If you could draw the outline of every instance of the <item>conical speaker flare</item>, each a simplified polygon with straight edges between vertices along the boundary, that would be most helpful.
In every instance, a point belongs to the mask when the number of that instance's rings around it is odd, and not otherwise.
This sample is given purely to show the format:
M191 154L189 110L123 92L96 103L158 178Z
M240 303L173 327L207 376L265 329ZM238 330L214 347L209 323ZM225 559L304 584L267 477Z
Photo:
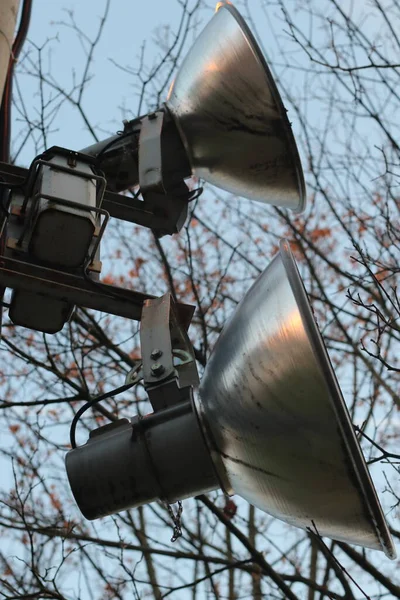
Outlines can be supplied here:
M199 36L187 55L172 85L166 104L175 121L186 149L193 172L199 177L222 189L244 197L299 211L305 207L305 187L299 155L286 112L270 71L254 37L239 13L231 4L223 4Z
M260 509L295 526L313 529L330 538L384 551L391 558L395 558L395 550L386 522L325 347L314 320L302 282L287 241L282 241L279 252L268 267L260 276L240 304L218 340L203 377L197 400L197 409L214 463L225 491L238 494Z

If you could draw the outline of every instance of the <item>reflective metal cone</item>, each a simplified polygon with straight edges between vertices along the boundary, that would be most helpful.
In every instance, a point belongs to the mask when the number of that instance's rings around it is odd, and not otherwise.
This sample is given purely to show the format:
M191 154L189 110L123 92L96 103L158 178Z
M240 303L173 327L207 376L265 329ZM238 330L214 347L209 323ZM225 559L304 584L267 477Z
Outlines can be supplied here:
M304 287L287 241L282 240L279 252L268 267L260 276L240 304L219 338L206 369L196 401L196 406L215 466L225 491L238 494L257 507L278 518L298 527L314 529L313 522L321 535L346 542L383 551L392 559L396 556L394 545L325 347L314 320Z
M223 4L197 39L187 55L173 83L166 103L176 123L187 152L193 172L199 177L220 188L241 196L302 212L305 206L305 185L299 156L286 112L270 71L253 35L236 9L231 5Z

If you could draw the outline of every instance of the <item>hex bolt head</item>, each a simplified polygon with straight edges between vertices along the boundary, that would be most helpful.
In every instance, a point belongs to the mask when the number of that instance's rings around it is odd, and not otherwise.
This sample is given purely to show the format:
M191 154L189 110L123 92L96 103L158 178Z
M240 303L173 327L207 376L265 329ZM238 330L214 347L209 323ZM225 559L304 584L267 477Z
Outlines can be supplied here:
M162 356L162 351L159 349L153 349L150 356L152 360L156 360Z
M163 365L159 363L154 363L151 368L152 375L157 377L164 373L165 369Z

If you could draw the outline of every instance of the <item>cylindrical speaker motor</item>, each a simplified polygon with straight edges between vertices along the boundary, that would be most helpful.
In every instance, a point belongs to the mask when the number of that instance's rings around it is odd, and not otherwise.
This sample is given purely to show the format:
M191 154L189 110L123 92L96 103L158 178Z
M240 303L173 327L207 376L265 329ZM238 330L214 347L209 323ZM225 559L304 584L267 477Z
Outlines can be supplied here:
M66 457L66 468L73 495L83 515L88 519L94 519L152 502L158 498L171 503L181 499L210 491L219 487L214 468L190 401L187 401L142 418L122 419L93 431L87 443L69 452Z

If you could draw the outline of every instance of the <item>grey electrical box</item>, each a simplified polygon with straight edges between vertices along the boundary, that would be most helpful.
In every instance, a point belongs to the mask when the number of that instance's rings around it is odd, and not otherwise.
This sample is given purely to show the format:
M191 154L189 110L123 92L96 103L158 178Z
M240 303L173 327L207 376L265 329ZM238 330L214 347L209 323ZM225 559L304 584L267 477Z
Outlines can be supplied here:
M35 192L35 206L32 225L29 229L29 236L28 245L29 251L38 261L67 268L73 268L78 267L84 263L95 231L95 214L89 210L96 208L96 182L88 177L92 172L91 166L78 160L73 170L66 156L56 155L48 161L54 165L43 164ZM56 169L58 165L68 168L70 172ZM75 176L74 171L84 173L86 177ZM83 205L81 209L77 204Z

